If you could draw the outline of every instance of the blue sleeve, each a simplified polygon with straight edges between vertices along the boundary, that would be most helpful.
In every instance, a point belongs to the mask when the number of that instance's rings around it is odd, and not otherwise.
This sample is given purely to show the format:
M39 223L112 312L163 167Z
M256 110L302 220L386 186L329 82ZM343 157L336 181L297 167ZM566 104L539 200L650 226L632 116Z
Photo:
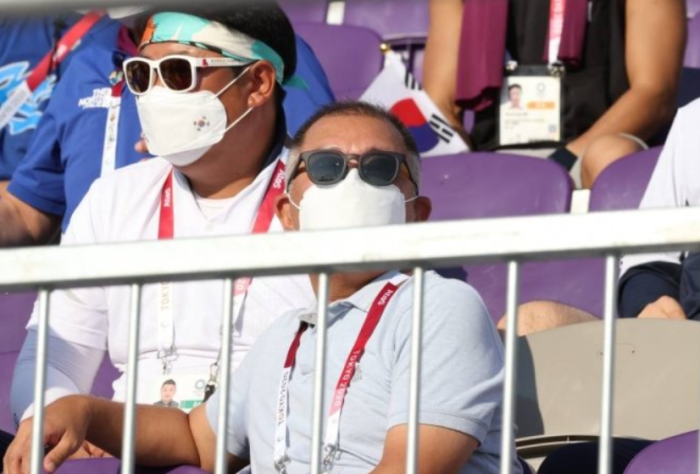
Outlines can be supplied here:
M31 140L27 154L14 173L8 189L16 197L40 211L60 216L65 213L64 176L64 169L61 158L57 120L54 114L55 107L60 111L60 102L55 95L46 110Z
M681 265L677 263L655 261L635 266L626 271L620 280L618 290L618 315L623 318L633 318L638 316L647 305L654 302L663 296L667 296L679 301L680 297Z
M296 76L304 81L305 85L285 85L286 96L284 102L284 108L287 121L288 133L293 136L305 121L309 119L319 108L335 101L328 79L312 48L300 37L296 36L297 59Z

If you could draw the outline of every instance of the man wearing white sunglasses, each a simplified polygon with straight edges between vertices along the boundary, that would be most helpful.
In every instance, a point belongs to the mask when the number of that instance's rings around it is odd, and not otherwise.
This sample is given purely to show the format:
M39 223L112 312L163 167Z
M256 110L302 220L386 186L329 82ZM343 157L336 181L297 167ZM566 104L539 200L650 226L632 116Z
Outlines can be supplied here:
M62 245L216 236L277 231L283 229L274 215L274 201L283 191L286 158L282 84L291 78L295 61L295 37L290 23L278 7L259 5L242 7L234 6L207 17L171 12L157 13L149 19L137 57L125 63L127 87L137 95L137 105L148 148L157 158L122 169L97 181L75 212ZM201 403L216 387L220 347L223 283L219 281L147 284L142 293L139 402L152 403L166 379L177 382L179 407L187 411ZM51 298L51 333L48 374L48 403L69 394L88 393L105 351L119 370L125 368L129 291L124 286L55 291ZM235 334L233 365L238 365L256 339L278 315L289 309L307 306L315 301L309 281L303 277L237 279L234 294ZM18 421L30 417L35 339L29 337L20 356L13 385L12 411ZM234 22L270 22L274 36L261 40L227 26ZM125 376L114 382L115 401L125 398ZM37 324L34 316L29 329Z

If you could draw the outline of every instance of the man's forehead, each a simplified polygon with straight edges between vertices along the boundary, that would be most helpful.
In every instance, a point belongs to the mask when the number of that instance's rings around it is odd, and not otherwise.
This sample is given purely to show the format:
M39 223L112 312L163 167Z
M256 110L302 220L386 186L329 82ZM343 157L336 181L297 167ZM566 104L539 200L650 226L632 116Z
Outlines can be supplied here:
M328 116L321 119L308 130L301 150L302 152L317 149L336 149L341 151L356 152L375 150L397 151L401 152L405 151L402 138L396 129L386 121L378 118L360 115L342 115L340 116Z

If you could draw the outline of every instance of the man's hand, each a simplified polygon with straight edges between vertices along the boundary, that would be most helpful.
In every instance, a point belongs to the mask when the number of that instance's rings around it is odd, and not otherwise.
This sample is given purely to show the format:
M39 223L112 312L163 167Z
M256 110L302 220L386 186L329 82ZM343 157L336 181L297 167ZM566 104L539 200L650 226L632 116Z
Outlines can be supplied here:
M683 320L687 319L683 309L677 301L671 297L667 296L663 296L654 302L647 305L638 316L638 318L643 318L678 319Z
M69 459L77 459L98 458L111 457L110 455L100 448L86 441L85 440L79 450L72 454Z
M43 442L46 448L46 452L43 463L43 469L50 474L54 472L68 458L82 448L90 421L89 397L81 396L71 396L60 399L47 407L45 413ZM29 418L21 423L16 437L8 449L3 462L3 474L28 474L30 467L31 439L33 430L33 419Z

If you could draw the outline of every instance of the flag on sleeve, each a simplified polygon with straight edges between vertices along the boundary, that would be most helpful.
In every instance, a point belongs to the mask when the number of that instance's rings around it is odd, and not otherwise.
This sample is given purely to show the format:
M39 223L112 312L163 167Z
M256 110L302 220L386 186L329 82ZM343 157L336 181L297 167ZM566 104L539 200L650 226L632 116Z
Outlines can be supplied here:
M437 107L406 68L397 52L387 52L385 65L382 71L363 94L361 100L382 105L388 109L402 121L409 128L415 139L422 157L427 157L459 153L468 151L468 147L459 135L453 130Z

